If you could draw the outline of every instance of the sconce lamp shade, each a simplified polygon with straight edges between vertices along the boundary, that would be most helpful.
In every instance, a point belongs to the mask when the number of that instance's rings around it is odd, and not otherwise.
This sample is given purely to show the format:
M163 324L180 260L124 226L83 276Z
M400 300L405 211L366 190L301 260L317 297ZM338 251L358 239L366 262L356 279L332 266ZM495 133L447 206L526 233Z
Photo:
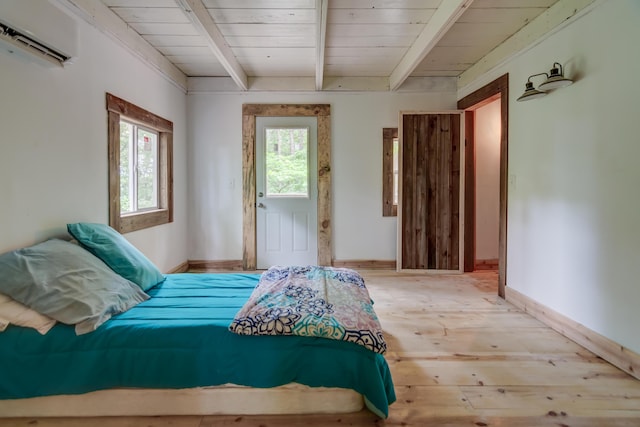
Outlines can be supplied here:
M526 84L526 88L524 93L516 100L519 101L525 101L534 99L542 97L548 94L544 93L546 92L542 92L535 89L532 82L528 81Z
M572 84L574 82L572 80L564 77L562 68L561 64L555 62L551 70L549 76L546 81L542 83L539 87L540 90L545 91L551 90L567 86Z
M545 73L539 73L531 75L527 80L525 92L516 101L524 101L539 98L545 96L547 91L567 86L573 83L572 79L564 78L562 66L559 62L554 62L553 66L549 74ZM531 80L532 78L545 75L546 79L536 90Z

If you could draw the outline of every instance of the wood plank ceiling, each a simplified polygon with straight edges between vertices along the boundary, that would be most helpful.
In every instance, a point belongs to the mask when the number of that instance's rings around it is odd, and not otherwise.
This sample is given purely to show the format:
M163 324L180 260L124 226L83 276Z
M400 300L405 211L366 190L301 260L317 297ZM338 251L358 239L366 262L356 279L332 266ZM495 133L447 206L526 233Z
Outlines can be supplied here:
M115 14L188 77L231 77L241 89L248 90L248 79L263 77L292 78L314 78L316 90L322 90L326 78L388 78L390 90L398 89L408 77L458 76L484 56L553 5L556 0L223 0L100 0Z

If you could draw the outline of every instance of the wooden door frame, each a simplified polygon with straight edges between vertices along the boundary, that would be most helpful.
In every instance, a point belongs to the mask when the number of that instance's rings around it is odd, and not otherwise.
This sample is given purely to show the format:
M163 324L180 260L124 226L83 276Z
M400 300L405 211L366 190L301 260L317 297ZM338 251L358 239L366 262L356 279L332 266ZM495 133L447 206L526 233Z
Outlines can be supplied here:
M509 77L507 73L458 101L458 108L465 111L465 197L464 264L464 272L473 271L475 258L475 168L475 143L474 139L475 123L475 109L497 99L501 100L500 180L499 189L499 242L498 293L500 297L505 298L507 255L507 196L508 164L508 123L509 101Z
M318 265L332 266L331 235L331 151L330 104L243 104L242 119L243 193L243 270L255 270L257 261L256 236L256 178L255 155L256 133L256 117L317 117L317 131L318 197L317 201L318 235L317 239L318 249Z

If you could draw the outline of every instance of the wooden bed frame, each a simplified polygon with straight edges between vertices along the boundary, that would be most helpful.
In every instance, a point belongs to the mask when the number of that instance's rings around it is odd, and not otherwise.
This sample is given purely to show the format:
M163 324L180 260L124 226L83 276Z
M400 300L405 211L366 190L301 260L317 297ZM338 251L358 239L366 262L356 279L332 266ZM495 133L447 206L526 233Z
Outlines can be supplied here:
M273 388L255 388L228 384L224 386L180 389L111 389L76 395L60 395L22 399L0 400L0 417L84 417L107 416L156 416L179 415L261 415L292 414L328 414L359 412L364 406L363 396L353 390L337 388L311 387L298 384L290 384Z

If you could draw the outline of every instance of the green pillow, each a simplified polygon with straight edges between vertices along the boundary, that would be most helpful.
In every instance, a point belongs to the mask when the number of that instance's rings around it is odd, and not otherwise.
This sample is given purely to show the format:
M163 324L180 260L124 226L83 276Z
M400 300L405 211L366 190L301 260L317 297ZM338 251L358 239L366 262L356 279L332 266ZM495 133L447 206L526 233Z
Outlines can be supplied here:
M39 244L0 255L0 292L36 311L68 325L75 325L76 334L80 335L94 330L114 315L125 311L150 297L135 284L116 274L100 260L78 245L66 241L54 239Z
M166 278L153 263L141 252L124 238L119 232L105 224L85 223L67 224L68 232L85 248L103 261L115 272L125 278L137 284L144 292L162 281Z

